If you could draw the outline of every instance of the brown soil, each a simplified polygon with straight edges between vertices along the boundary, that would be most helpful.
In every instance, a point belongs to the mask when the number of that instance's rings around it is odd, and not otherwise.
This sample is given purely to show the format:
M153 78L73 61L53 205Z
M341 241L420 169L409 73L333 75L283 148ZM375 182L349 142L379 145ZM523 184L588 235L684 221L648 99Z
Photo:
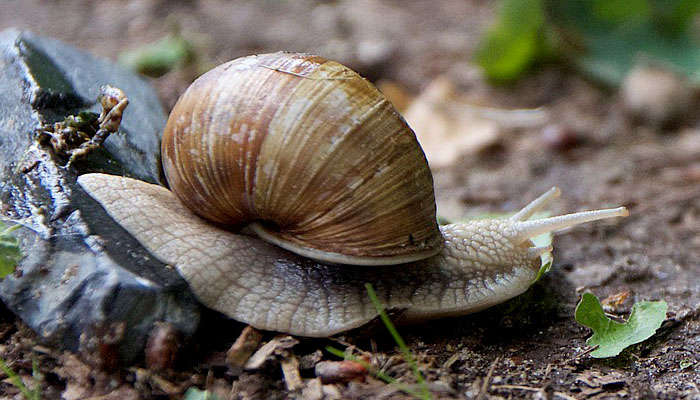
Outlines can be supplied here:
M562 189L564 199L551 206L554 213L623 204L630 208L631 218L583 226L557 238L554 270L524 295L502 306L470 316L399 328L424 373L435 398L627 398L700 399L700 123L689 118L661 131L636 123L625 116L615 90L606 90L557 65L538 69L511 87L492 87L481 80L468 60L480 34L493 14L493 4L475 1L385 1L373 0L324 2L300 1L100 1L74 0L58 2L31 1L0 3L0 29L13 26L52 36L113 60L122 51L162 37L175 24L197 45L200 65L210 65L246 54L280 50L309 51L342 61L373 80L388 79L416 94L438 75L444 74L469 96L497 107L547 107L552 122L546 135L542 128L509 130L496 145L435 172L438 206L448 216L513 210L555 184ZM224 366L225 353L243 326L211 314L199 339L182 355L174 372L148 371L142 364L110 373L93 370L73 355L42 347L24 325L6 310L0 312L0 356L31 384L40 381L42 398L179 398L189 386L206 387L223 398L294 398L286 389L279 362L271 362L260 371L236 374ZM668 318L654 337L628 349L612 360L590 359L584 339L591 333L573 320L574 306L585 289L601 298L625 291L632 293L618 313L625 317L635 300L664 299L669 305ZM413 374L388 334L380 327L342 335L338 340L304 340L291 351L302 359L301 377L306 380L314 377L313 360L335 358L320 349L351 343L367 353L373 365L399 381L413 382ZM364 382L355 381L326 388L348 398L404 398L408 395L369 376ZM168 108L195 75L196 68L184 68L152 81ZM21 398L7 379L0 384L4 398ZM31 379L32 360L36 360L43 379Z

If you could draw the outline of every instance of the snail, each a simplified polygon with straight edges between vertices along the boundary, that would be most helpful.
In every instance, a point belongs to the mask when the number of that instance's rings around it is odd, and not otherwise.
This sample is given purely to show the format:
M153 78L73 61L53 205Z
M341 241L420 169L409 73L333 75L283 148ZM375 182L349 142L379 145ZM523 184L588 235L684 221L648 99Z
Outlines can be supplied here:
M560 194L557 188L550 190L510 217L437 226L432 177L426 159L412 131L384 96L372 84L339 63L304 54L276 53L241 58L222 64L197 79L180 98L169 116L162 140L163 167L171 189L128 178L101 174L80 175L79 184L153 255L177 269L203 304L257 328L313 337L328 336L366 324L378 315L365 291L365 283L371 283L386 308L399 312L402 323L475 312L519 295L533 283L540 267L540 255L551 251L551 246L536 247L530 238L592 220L629 215L624 207L529 220L531 216Z

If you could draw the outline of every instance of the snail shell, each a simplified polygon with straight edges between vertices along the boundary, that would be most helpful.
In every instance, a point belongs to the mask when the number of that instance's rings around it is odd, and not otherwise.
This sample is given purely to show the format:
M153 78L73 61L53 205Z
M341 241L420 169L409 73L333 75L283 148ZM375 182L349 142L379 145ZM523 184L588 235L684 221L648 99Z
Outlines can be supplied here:
M263 238L299 254L327 262L364 265L396 264L426 258L440 251L443 240L437 225L432 176L423 152L413 132L387 99L370 83L343 65L317 56L286 53L274 53L236 59L211 70L196 80L181 97L172 111L164 133L162 145L163 166L172 191L193 211L204 218L222 225L237 227L249 224Z

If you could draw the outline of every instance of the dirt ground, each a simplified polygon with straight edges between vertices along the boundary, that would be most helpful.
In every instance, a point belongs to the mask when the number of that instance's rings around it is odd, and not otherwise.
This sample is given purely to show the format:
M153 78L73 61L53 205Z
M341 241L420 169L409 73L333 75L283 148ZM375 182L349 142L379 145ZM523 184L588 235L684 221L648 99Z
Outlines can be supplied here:
M628 219L585 225L555 238L555 268L520 298L478 314L399 328L425 375L434 398L475 398L598 399L619 398L700 399L700 122L695 115L678 119L671 128L657 129L635 121L624 114L617 90L599 86L562 66L541 67L512 86L494 87L485 83L469 60L479 36L494 15L493 3L472 0L412 1L387 0L307 1L105 1L72 0L57 2L33 1L5 1L0 4L0 29L14 26L57 38L112 60L121 52L160 38L175 26L197 46L200 68L247 54L282 50L314 52L345 63L370 79L394 82L411 98L441 74L451 81L463 95L483 105L502 108L544 107L549 116L543 127L504 129L496 142L434 172L439 212L448 217L514 210L555 184L564 194L551 208L554 213L618 205L628 206L632 215ZM0 312L0 354L28 383L41 383L42 398L180 398L188 387L208 388L222 398L287 398L297 396L287 391L279 362L271 362L258 371L239 373L225 368L224 355L243 327L213 314L207 315L198 339L181 357L174 371L159 372L146 369L143 363L115 372L99 372L81 362L77 356L41 346L23 324L6 310ZM574 307L585 289L602 298L629 290L630 297L616 312L624 318L635 301L664 299L670 308L665 322L655 336L612 359L593 359L586 353L589 330L574 322ZM315 360L335 358L322 350L327 346L355 345L377 369L405 383L413 383L413 374L383 326L345 334L331 340L303 339L291 350L301 361L301 377L313 379ZM373 377L360 381L324 386L328 398L337 392L344 398L408 398L407 394ZM197 73L187 67L152 80L167 109ZM0 383L1 398L22 398L7 379ZM43 379L31 379L32 360L36 360Z

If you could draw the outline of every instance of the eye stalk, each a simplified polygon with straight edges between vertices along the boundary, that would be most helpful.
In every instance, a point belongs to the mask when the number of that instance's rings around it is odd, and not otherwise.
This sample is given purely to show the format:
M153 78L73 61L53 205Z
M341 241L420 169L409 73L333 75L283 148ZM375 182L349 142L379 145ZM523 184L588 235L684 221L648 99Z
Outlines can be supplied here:
M554 187L533 201L509 218L513 222L513 228L515 232L514 240L519 243L526 241L542 234L568 228L588 222L615 217L625 217L629 216L629 210L625 207L578 212L564 215L533 220L526 220L544 207L554 199L559 197L561 192L557 187Z

